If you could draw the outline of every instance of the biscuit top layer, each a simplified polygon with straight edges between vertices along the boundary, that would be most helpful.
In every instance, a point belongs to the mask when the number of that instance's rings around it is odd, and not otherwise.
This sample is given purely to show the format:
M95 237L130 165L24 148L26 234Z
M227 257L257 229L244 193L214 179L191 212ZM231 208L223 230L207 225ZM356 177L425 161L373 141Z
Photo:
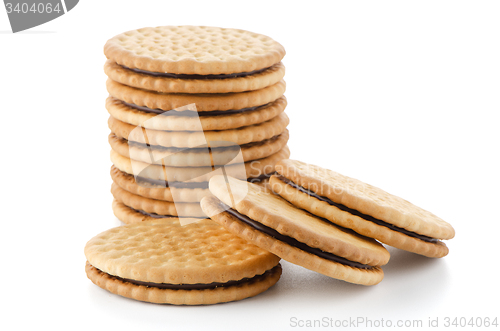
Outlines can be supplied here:
M316 248L359 263L375 266L384 265L389 261L389 254L383 246L374 240L359 235L350 230L339 227L327 221L314 216L301 209L297 208L279 196L262 189L256 185L228 177L228 184L222 176L214 176L209 183L209 189L217 198L240 213L277 231L281 234L295 239L311 247Z
M243 30L198 26L165 26L153 28L145 28L129 31L118 35L108 40L104 47L104 52L107 57L121 65L134 69L138 69L151 72L179 74L213 75L251 72L269 67L281 61L285 54L283 46L267 36Z
M275 266L280 261L277 256L261 249L230 233L214 222L208 219L182 226L177 218L169 219L127 225L114 228L97 235L88 242L85 248L85 254L90 264L104 272L115 276L147 282L175 284L220 283L248 278L261 274Z
M452 226L437 216L403 199L378 188L358 180L321 167L294 160L283 160L276 165L276 172L298 185L323 197L357 211L415 233L439 239L452 239L455 233Z

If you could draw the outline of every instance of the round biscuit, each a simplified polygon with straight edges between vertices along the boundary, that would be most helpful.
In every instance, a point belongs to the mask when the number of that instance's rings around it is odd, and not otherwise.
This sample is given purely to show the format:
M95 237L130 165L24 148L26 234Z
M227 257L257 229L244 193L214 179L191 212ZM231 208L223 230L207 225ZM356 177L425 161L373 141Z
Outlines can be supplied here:
M207 188L196 188L174 187L166 187L145 182L137 183L133 175L121 171L114 166L112 166L110 172L113 182L123 189L131 193L144 197L157 200L174 201L174 197L180 201L187 202L198 202L205 196L210 194L207 182Z
M289 122L289 118L284 112L265 122L240 128L220 131L200 131L196 132L184 131L163 131L147 129L143 129L139 130L140 127L128 124L118 120L111 116L108 118L108 127L117 136L132 141L143 143L146 138L146 144L166 147L189 148L195 148L200 146L200 142L227 142L242 145L254 142L258 142L272 138L284 132Z
M147 146L136 144L129 144L126 139L118 137L112 133L108 136L108 141L112 149L119 154L125 157L134 159L142 162L161 165L179 167L195 167L204 166L219 165L231 164L237 161L236 155L241 151L242 158L246 162L255 160L267 157L276 153L286 145L289 137L288 130L286 130L278 136L259 142L251 143L239 146L239 150L235 148L212 148L210 153L216 153L217 157L211 157L208 148L196 149L165 148L156 146ZM224 164L219 163L224 161ZM154 157L152 160L152 153Z
M287 201L279 196L262 189L257 185L236 179L228 176L224 177L219 175L211 178L209 182L209 188L212 194L227 205L244 215L284 235L295 239L309 246L344 258L353 261L372 266L383 266L389 261L390 254L382 245L373 239L361 236L350 230L334 225L292 205Z
M241 300L247 298L252 297L265 291L275 284L280 278L282 270L279 264L267 275L259 280L243 284L238 286L218 287L213 289L195 290L180 290L162 289L137 285L117 279L99 270L91 265L87 262L85 266L87 277L96 285L112 293L125 297L141 301L162 304L187 305L207 305Z
M295 160L288 160L279 163L276 168L277 172L289 180L298 185L330 200L375 218L416 233L438 239L450 239L454 237L455 231L451 225L435 215L397 196L391 194L383 190L353 178L348 177L328 169Z
M142 211L153 214L171 216L178 216L198 218L206 217L198 202L187 202L177 201L173 202L161 200L156 200L136 195L125 190L116 184L114 182L111 187L111 192L115 200L133 209Z
M306 210L312 214L330 221L335 224L351 229L360 234L377 240L385 244L408 251L429 257L437 258L446 256L448 253L448 248L443 242L439 241L435 243L427 242L407 235L369 221L345 211L300 191L283 182L275 176L272 176L269 181L273 191L292 204L297 207Z
M104 71L109 78L124 85L147 90L165 93L221 93L240 92L258 90L277 83L285 76L285 67L281 62L273 65L264 71L244 77L240 77L220 79L185 79L165 77L151 75L134 71L119 65L112 60L107 60L104 67Z
M241 109L265 105L278 99L284 94L286 87L286 83L282 80L274 84L258 90L234 93L209 93L199 94L177 93L162 93L139 89L121 84L110 79L108 79L106 83L107 90L112 97L134 105L167 111L186 106L194 103L198 112L220 111Z
M252 111L225 115L209 116L191 116L159 115L155 113L149 113L130 107L114 97L108 97L106 101L106 108L111 116L123 122L137 126L141 126L147 129L173 131L206 131L234 129L261 123L265 122L274 118L283 112L287 104L286 98L283 96L269 104Z
M208 218L194 223L183 225L176 218L123 225L107 230L97 235L87 242L84 252L88 262L96 268L108 274L123 278L146 282L174 284L209 284L215 282L222 283L260 275L276 266L280 260L277 256L259 248L232 234Z
M123 204L115 199L113 199L112 206L112 210L115 217L119 219L122 223L129 224L138 223L151 221L154 222L160 220L167 222L176 222L180 218L173 216L163 215L167 217L158 218L149 216ZM205 218L182 218L185 224L193 223Z
M361 269L348 266L328 260L289 245L251 227L243 223L220 207L219 200L214 197L206 197L201 200L201 205L207 214L214 215L210 217L229 231L238 236L259 247L277 255L284 260L320 273L330 277L361 285L374 285L382 281L384 274L380 267L374 267L370 269Z
M111 150L110 155L111 161L117 169L129 174L134 174L132 163L138 168L142 169L140 176L155 180L165 180L166 174L175 172L175 179L166 180L178 182L207 182L214 174L211 167L166 167L162 166L129 159ZM274 166L279 161L290 156L289 148L286 146L276 153L265 158L246 162L244 164L246 174L244 179L249 179L256 178L262 175L268 175L275 172ZM223 167L227 172L232 174L241 167L241 164L233 164Z
M162 26L143 28L122 33L108 40L103 48L106 57L123 66L154 72L181 74L197 74L201 75L238 73L249 72L269 67L281 61L285 54L283 46L269 37L259 34L243 30L202 26Z

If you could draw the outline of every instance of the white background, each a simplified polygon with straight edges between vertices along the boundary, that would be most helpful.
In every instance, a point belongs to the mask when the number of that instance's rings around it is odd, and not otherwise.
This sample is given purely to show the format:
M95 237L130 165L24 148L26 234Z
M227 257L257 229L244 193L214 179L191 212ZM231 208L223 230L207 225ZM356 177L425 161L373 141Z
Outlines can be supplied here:
M71 12L49 23L12 35L5 10L0 6L1 173L2 177L1 277L3 305L1 322L10 329L39 330L83 329L110 330L184 329L215 330L298 329L291 320L368 318L374 321L422 320L425 327L429 318L438 318L441 327L446 317L498 317L498 278L499 184L500 3L495 1L303 1L299 2L257 1L106 1L81 1ZM271 36L286 47L287 112L291 120L289 144L293 158L320 165L380 187L433 212L453 225L457 236L447 243L451 253L443 259L429 259L394 249L382 283L371 288L345 283L284 262L284 274L277 285L259 296L238 302L204 307L181 307L142 303L112 295L92 284L85 276L83 248L87 240L102 231L121 224L111 213L107 113L103 105L106 97L103 46L107 39L121 32L147 26L186 24L244 28Z

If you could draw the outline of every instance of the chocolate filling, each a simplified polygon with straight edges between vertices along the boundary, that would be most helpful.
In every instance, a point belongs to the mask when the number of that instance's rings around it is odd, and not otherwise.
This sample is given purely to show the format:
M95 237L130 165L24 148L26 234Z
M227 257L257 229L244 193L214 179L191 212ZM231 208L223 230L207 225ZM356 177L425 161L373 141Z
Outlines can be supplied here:
M197 152L204 153L208 147L208 145L201 147L184 148L178 147L167 147L156 145L152 145L135 141L130 141L124 138L117 136L113 134L115 138L120 140L128 145L137 147L142 148L149 148L154 149L160 151L164 151L168 150L172 153L183 152L189 151L190 152ZM210 147L211 151L215 150L215 151L239 149L242 147L248 148L252 147L265 145L274 142L279 139L282 133L275 136L265 140L253 142L242 145L237 145L237 144L226 146L218 146Z
M201 117L208 116L216 116L236 114L246 112L250 112L266 106L269 104L245 108L222 111L214 110L216 111L209 111L199 112L186 110L186 111L165 110L159 109L153 109L143 106L139 106L134 104L121 101L124 105L144 112L151 113L160 114L168 116L186 116L184 117L197 116Z
M311 247L291 237L281 234L277 231L271 228L266 226L259 222L255 221L224 204L223 202L220 202L225 211L247 225L274 238L287 244L317 256L334 262L353 267L363 269L372 269L373 267L368 265L346 259L328 252L323 251L320 249Z
M275 172L268 174L263 174L257 177L247 178L247 181L251 183L255 183L260 182L271 177L271 176L275 174Z
M260 73L265 71L270 68L270 67L252 71L248 72L237 73L227 74L211 74L207 75L191 74L179 74L156 72L152 72L140 69L133 68L129 68L122 65L123 68L138 73L158 77L164 77L182 79L200 79L204 80L213 79L222 79L244 77Z
M143 215L157 219L170 218L197 218L200 220L204 219L205 218L195 217L178 216L168 215L161 215L159 214L146 212L142 210L131 208L133 207L127 206L125 206L136 212L143 214Z
M165 180L158 180L142 177L137 176L136 179L136 183L140 185L142 183L146 183L156 185L158 185L166 188L167 187L185 188L192 189L200 188L207 189L208 187L208 182L169 182Z
M146 216L147 216L158 219L167 218L177 218L177 216L165 215L161 215L154 213L149 213L142 210L134 209L134 211L138 212ZM128 207L132 209L134 208Z
M325 197L320 196L315 193L304 188L294 183L283 176L278 174L277 178L283 182L304 193L310 196L327 203L351 214L357 216L366 220L388 228L394 231L402 233L408 236L422 240L431 243L435 243L440 240L434 238L412 232L381 220L375 218L369 215L367 215L338 203L336 203L329 199Z
M136 183L140 185L142 181L142 183L147 183L164 187L168 187L185 188L192 189L199 188L208 189L208 182L170 182L163 180L158 180L142 177L136 177ZM268 174L263 174L257 177L248 178L247 181L253 183L262 181L271 177L275 172Z
M146 282L134 280L107 274L111 277L119 280L125 282L131 283L135 285L150 287L153 287L161 289L184 290L195 290L214 289L219 287L223 287L236 286L248 283L254 283L259 281L276 272L281 268L280 264L276 265L276 266L260 275L255 276L250 278L244 278L240 280L233 281L229 281L224 283L215 282L207 284L178 284L160 283Z

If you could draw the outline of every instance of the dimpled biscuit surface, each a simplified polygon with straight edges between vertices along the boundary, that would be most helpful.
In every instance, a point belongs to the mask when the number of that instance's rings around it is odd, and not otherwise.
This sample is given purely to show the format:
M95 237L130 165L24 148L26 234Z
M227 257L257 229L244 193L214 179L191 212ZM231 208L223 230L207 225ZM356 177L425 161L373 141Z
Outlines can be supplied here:
M296 184L312 191L319 195L358 211L397 226L416 233L439 239L450 239L454 237L455 232L452 226L437 216L397 196L391 194L383 190L353 178L348 177L328 169L295 160L284 160L276 165L277 172Z
M209 183L209 188L212 194L220 200L240 213L275 230L281 234L295 239L307 245L345 258L349 260L375 266L385 265L389 259L389 254L383 246L372 239L360 236L344 229L328 223L300 209L296 208L280 197L264 190L256 185L230 177L214 176Z
M177 218L158 221L146 222L121 226L105 231L91 239L87 244L84 251L88 261L93 266L106 273L120 277L148 282L178 284L186 284L224 282L246 278L261 274L275 266L279 261L278 257L253 245L238 237L228 232L216 223L208 219L182 226Z
M165 26L161 27L152 27L129 31L118 35L109 40L104 47L105 55L119 64L128 67L147 71L180 74L198 74L202 75L239 73L252 71L266 68L280 61L285 56L285 50L281 45L269 37L260 34L242 30L200 26Z

